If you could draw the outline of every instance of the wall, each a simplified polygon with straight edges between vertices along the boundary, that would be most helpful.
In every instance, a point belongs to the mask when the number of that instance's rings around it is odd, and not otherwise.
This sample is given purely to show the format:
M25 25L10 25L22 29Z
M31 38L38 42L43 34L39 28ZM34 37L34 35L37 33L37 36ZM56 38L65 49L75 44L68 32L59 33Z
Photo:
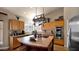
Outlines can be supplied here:
M3 30L3 41L4 41L3 45L0 45L0 50L1 48L5 49L3 48L8 48L9 46L9 42L8 31L9 33L8 28L8 20L11 19L16 19L15 15L10 12L7 10L3 8L0 8L0 12L4 12L8 14L7 16L0 14L0 20L3 20L3 24L4 22L3 27L4 25Z
M63 8L59 8L47 14L46 17L49 17L51 20L52 22L55 18L56 20L59 16L63 16L64 14L64 8L62 7Z
M4 12L8 14L8 19L16 19L15 15L9 11L1 7L0 8L0 12Z
M8 20L7 16L0 14L0 20L3 20L3 45L0 45L0 48L8 48Z
M77 7L65 7L64 10L64 17L65 21L64 28L65 29L64 32L65 38L64 36L65 42L64 40L65 44L65 47L68 47L69 37L68 39L69 32L68 28L69 30L69 20L74 16L79 15L79 8Z

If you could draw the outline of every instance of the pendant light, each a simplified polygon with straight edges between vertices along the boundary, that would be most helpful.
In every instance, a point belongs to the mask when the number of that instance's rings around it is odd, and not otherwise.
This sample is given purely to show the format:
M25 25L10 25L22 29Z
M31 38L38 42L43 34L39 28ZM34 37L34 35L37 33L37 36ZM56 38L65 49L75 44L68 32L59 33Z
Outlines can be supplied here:
M33 19L34 22L36 22L37 18L37 8L34 9L36 9L35 12L36 10L36 15Z
M44 23L45 19L44 9L43 7L43 12L40 18L41 18L41 19Z
M37 7L36 9L36 15L33 19L34 22L45 22L45 18L46 20L44 13L44 7L43 9L43 13L39 15L37 15Z

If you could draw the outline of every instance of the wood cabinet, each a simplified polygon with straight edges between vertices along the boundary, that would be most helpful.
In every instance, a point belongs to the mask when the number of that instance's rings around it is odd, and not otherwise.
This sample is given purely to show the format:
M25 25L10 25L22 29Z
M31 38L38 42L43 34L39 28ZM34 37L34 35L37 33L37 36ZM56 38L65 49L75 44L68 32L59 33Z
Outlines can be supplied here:
M54 21L55 23L55 27L64 27L64 20L60 20L62 21Z
M62 20L60 21L55 21L47 23L45 23L42 27L42 29L50 30L56 27L63 27L64 25L64 21Z
M19 29L22 30L24 29L24 22L23 21L19 21Z
M24 22L23 21L15 20L13 19L14 20L10 19L12 20L9 20L9 29L12 30L23 30L24 28Z
M64 46L64 39L60 39L59 41L59 39L55 39L54 42L54 44L62 46Z
M50 23L52 22L48 23L45 23L42 27L42 29L50 30L55 27L54 23Z
M14 37L10 36L10 50L12 50L22 45L21 44L17 39L18 38Z
M10 20L9 23L10 30L18 30L18 25L19 27L18 20Z
M43 26L42 24L42 29L45 30L55 30L57 26L58 27L64 27L64 20L59 20L61 21L55 21L47 23L46 22ZM60 45L64 46L64 38L62 39L58 40L60 39L56 39L54 40L54 44ZM62 34L64 37L64 30ZM55 32L54 32L55 34L57 33Z
M23 29L24 31L24 22L23 21L15 20L17 19L13 20L15 19L10 19L9 22L9 30L14 31L18 31L22 32ZM19 43L16 37L14 37L10 36L10 49L14 50L13 49L20 46L21 45L20 41Z

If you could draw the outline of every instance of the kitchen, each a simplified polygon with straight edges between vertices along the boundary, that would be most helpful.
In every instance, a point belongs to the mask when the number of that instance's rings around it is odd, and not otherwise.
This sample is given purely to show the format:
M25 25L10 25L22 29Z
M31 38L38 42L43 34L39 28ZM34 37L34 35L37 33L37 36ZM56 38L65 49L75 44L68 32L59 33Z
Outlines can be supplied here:
M1 0L0 3L1 4L0 7L0 49L1 53L0 54L2 59L15 59L17 58L22 59L26 58L24 59L47 59L51 58L60 59L58 58L62 59L65 58L65 59L69 58L72 59L77 58L78 53L79 49L79 6L79 2L74 0L75 1L69 0L68 1L66 0L62 1L58 0L41 0L43 1L37 0L13 0L7 1Z
M6 38L4 38L5 40L3 40L3 45L5 46L1 48L1 50L5 50L7 49L13 51L31 51L29 50L40 51L38 50L42 51L45 50L43 51L52 50L50 51L54 50L54 44L59 46L64 47L64 8L62 7L4 7L0 9L5 12L2 13L8 14L7 16L1 15L3 18L1 19L4 19L3 21L7 22L4 27L5 28L7 29L3 29L7 32L4 33L4 32L3 31L3 35L5 34L5 36ZM4 20L6 19L8 19L8 20ZM7 38L7 39L7 40L5 39Z

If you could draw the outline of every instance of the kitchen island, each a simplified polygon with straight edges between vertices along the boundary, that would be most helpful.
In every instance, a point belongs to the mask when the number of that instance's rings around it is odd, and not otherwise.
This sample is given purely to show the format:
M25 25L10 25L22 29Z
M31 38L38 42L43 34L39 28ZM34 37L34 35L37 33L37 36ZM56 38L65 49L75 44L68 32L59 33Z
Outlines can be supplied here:
M15 35L9 37L9 43L10 41L9 47L10 45L9 49L12 50L16 49L17 48L22 45L17 39L17 38L24 37L31 35L33 34L26 33L21 35L17 35L13 36Z
M52 36L45 37L35 38L35 41L31 41L30 38L35 36L33 35L28 35L30 36L18 37L17 39L19 42L25 45L26 45L28 51L29 50L42 51L52 51L53 50L54 40L54 36L50 35Z

